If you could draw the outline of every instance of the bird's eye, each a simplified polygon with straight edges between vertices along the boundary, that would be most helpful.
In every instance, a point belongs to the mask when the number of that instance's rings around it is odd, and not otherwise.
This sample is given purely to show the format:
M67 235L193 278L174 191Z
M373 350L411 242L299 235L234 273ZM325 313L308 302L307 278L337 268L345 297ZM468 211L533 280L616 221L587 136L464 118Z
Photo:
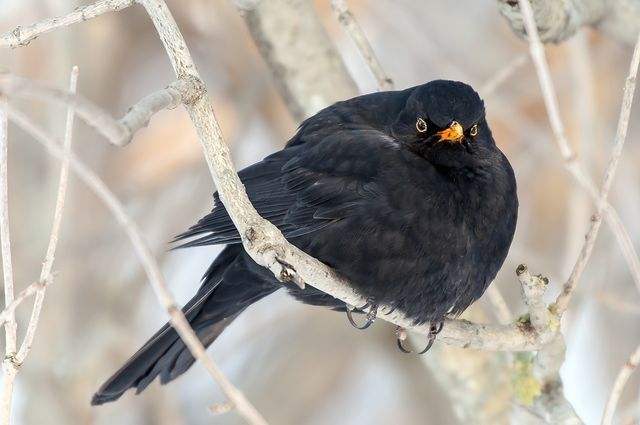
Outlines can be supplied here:
M470 129L469 134L472 136L476 136L478 133L478 128L477 124L474 124Z
M422 118L418 118L416 122L416 130L421 133L425 133L427 131L428 127L426 121Z

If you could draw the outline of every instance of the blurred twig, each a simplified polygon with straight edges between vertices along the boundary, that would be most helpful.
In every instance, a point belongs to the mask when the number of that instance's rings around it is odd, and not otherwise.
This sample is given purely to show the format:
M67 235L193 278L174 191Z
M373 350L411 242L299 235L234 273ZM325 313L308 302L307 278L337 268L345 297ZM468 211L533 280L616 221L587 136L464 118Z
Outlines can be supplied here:
M70 155L75 113L74 108L74 103L68 104L64 140L64 150L61 167L52 227L49 241L39 280L41 282L46 282L51 280L51 273L58 241L67 187ZM46 285L42 285L37 290L31 316L24 339L16 356L16 360L19 365L22 365L31 348L37 327L46 291ZM75 92L77 87L78 71L78 67L73 67L71 72L70 81L70 91Z
M519 0L523 17L529 40L530 52L539 80L549 120L557 143L566 167L580 184L586 187L597 204L597 211L579 257L570 276L557 300L560 315L565 311L571 295L587 263L602 220L601 216L604 212L608 213L608 222L613 228L618 227L614 232L618 236L627 234L620 222L611 218L610 211L614 211L607 202L608 193L621 151L628 125L628 118L633 97L633 90L628 89L635 85L635 76L637 68L638 44L636 44L630 70L630 75L627 79L621 114L611 159L608 166L603 183L602 192L598 193L594 183L584 171L568 141L564 127L560 116L557 98L544 52L544 48L539 38L532 8L528 0ZM637 285L640 290L640 265L637 254L634 252L625 254L625 259L633 261L629 265ZM634 249L628 243L619 239L620 245L623 250Z
M625 82L621 109L613 147L603 180L598 201L596 213L592 218L592 223L579 257L569 278L565 284L561 293L556 300L557 310L560 315L566 310L572 294L592 252L602 221L602 215L605 209L605 203L611 188L618 162L621 156L626 137L629 124L630 114L636 83L636 78L640 61L640 32L639 34L629 68L629 73Z
M349 8L347 0L331 0L331 5L339 22L342 24L359 51L377 81L380 90L384 91L393 89L393 82L384 71L362 29Z
M528 56L525 52L515 58L505 66L496 74L493 76L480 87L478 91L484 97L489 96L519 69L528 62Z
M631 375L640 363L640 345L639 345L625 363L619 372L615 380L603 414L602 425L611 425L613 421L613 417L618 403L624 388Z
M204 348L168 289L160 270L139 228L126 212L123 205L100 178L75 155L70 154L70 166L82 181L86 183L112 213L127 235L161 304L166 308L170 321L195 358L202 363L213 378L217 381L237 408L237 398L239 391L231 384L208 356ZM10 119L47 148L49 153L61 159L64 151L59 145L47 132L36 125L26 116L14 109L9 109ZM266 424L266 422L249 422L253 424Z

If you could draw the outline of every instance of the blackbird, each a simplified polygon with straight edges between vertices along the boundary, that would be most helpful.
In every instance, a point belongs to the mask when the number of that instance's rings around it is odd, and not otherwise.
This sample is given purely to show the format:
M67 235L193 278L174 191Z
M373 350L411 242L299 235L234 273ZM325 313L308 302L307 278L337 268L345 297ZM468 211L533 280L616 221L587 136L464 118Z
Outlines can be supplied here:
M392 305L417 323L431 323L434 336L445 317L458 315L483 294L505 260L515 229L518 205L514 173L505 155L497 148L485 118L484 102L469 85L454 81L438 80L400 91L381 92L357 97L327 107L302 123L297 132L284 148L238 173L259 215L274 223L291 243L334 269L370 301L367 325L374 320L377 303ZM206 271L200 289L184 308L184 313L203 344L208 347L232 321L250 305L283 287L301 302L349 312L343 302L310 286L303 290L292 284L282 284L267 270L255 263L243 248L240 237L216 192L213 210L176 239L183 241L183 247L219 244L227 245ZM92 404L97 405L118 399L130 387L142 392L158 375L163 385L185 372L195 360L171 326L166 324L93 396Z

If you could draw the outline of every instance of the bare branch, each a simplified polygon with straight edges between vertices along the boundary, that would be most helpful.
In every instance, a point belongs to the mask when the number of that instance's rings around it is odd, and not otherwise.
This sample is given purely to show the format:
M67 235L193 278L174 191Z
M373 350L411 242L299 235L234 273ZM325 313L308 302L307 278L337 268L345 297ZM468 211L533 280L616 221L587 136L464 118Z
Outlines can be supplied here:
M15 48L25 46L40 35L56 29L68 26L94 18L105 13L117 11L127 8L135 4L135 0L100 0L93 4L83 6L64 16L47 19L28 26L19 26L7 33L0 35L0 48L7 47Z
M11 305L14 300L13 272L11 254L11 248L9 228L8 203L8 174L7 170L8 158L8 147L7 116L8 106L5 97L0 95L0 241L3 266L4 288L5 307ZM5 326L5 356L2 366L4 374L3 383L3 393L0 408L0 420L8 425L11 413L13 386L17 370L14 361L17 345L17 326L14 313L9 313Z
M606 193L598 194L594 184L580 165L575 154L569 144L560 116L558 102L547 62L544 53L544 48L539 38L532 8L528 0L519 0L522 13L529 40L530 52L539 80L549 120L559 148L566 167L578 182L582 184L596 200L597 210L585 243L571 275L565 284L563 290L558 299L560 315L566 309L570 295L587 263L601 223L601 215L605 212L609 213L611 209L607 207L608 187ZM626 112L627 116L626 123L621 121L625 112L624 107L627 101L623 99L623 108L620 119L612 158L607 169L610 176L607 185L611 184L611 179L615 170L624 139L617 136L625 136L628 123L628 115L633 94L632 90L629 94L629 108ZM634 261L629 266L634 272L640 269L637 256L633 257L627 253L625 259ZM630 76L634 76L630 81L629 77L625 86L625 99L627 96L629 84L635 84L635 73L630 71ZM620 226L619 221L610 218L612 214L608 214L608 223L612 226ZM631 66L631 71L633 71L638 49L637 43ZM619 227L614 233L618 236L627 231ZM627 244L620 240L618 241L623 249L629 249ZM640 288L640 283L636 283Z
M15 298L12 303L5 307L0 313L0 325L2 325L7 322L7 321L19 305L28 298L33 295L40 290L50 285L53 281L53 276L49 275L45 281L37 281L32 283L19 293Z
M636 78L640 61L640 32L639 34L629 68L629 73L625 82L622 104L612 151L605 173L600 191L596 214L592 218L592 223L577 261L569 277L556 301L558 314L562 314L566 309L580 277L591 255L602 220L602 216L607 198L609 193L626 138L629 122L630 114L636 83Z
M265 1L243 0L234 0L234 3L244 17L251 35L272 73L277 87L292 114L297 121L301 121L337 101L352 97L358 94L356 85L336 51L327 33L314 10L312 2L305 0L273 0Z
M41 282L49 282L52 269L59 236L60 229L68 180L69 164L69 159L71 151L71 145L75 112L73 103L68 105L66 119L64 141L64 154L61 166L58 189L54 213L52 228L48 245L39 280ZM46 292L46 285L42 285L38 290L36 294L31 316L24 339L16 356L16 362L20 365L24 362L31 348L39 320L39 318ZM78 66L73 66L70 78L70 91L76 93L78 74Z
M74 155L70 154L70 166L83 182L89 186L115 217L127 235L161 304L167 309L170 321L196 359L203 364L212 377L218 382L232 402L239 409L238 401L245 397L231 384L208 356L204 348L173 298L167 286L156 262L138 227L125 210L123 206L102 180ZM46 131L33 124L28 117L14 109L9 109L9 116L14 122L38 141L44 145L51 154L59 158L63 158L63 150L49 135ZM248 421L253 424L265 424L266 422L254 422ZM249 403L245 398L244 402Z
M640 27L640 5L632 0L569 0L565 1L543 0L536 0L533 4L533 12L536 22L540 23L538 30L542 42L546 43L550 42L558 43L570 37L583 26L592 26L604 32L623 43L633 45ZM517 35L524 39L530 31L526 29L524 11L517 1L509 0L498 0L499 9Z
M482 96L487 97L493 94L499 86L500 86L514 74L518 70L528 62L528 55L524 53L515 58L487 81L482 85L478 91Z
M363 31L349 8L347 0L331 0L331 5L339 22L342 24L370 69L378 83L379 89L383 91L386 90L392 90L394 85L392 80L386 74L383 69Z
M602 425L612 425L614 414L618 403L624 388L631 375L640 363L640 345L639 345L625 363L619 372L615 380L603 414Z

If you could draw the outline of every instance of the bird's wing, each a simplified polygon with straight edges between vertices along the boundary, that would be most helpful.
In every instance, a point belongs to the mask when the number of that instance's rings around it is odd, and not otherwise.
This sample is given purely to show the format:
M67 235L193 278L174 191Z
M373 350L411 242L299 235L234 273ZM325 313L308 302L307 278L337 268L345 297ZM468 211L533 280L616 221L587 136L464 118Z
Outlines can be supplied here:
M287 238L293 238L314 232L334 222L354 215L366 208L370 200L378 196L381 189L376 182L376 175L384 159L384 155L373 155L373 152L395 149L395 141L385 134L371 129L343 129L343 131L333 132L321 139L314 137L312 142L305 143L300 135L284 149L239 172L240 177L254 206L262 217L270 221L280 229ZM217 193L214 193L215 206L213 210L185 232L177 237L177 241L188 240L179 247L241 243L240 236L233 224Z

